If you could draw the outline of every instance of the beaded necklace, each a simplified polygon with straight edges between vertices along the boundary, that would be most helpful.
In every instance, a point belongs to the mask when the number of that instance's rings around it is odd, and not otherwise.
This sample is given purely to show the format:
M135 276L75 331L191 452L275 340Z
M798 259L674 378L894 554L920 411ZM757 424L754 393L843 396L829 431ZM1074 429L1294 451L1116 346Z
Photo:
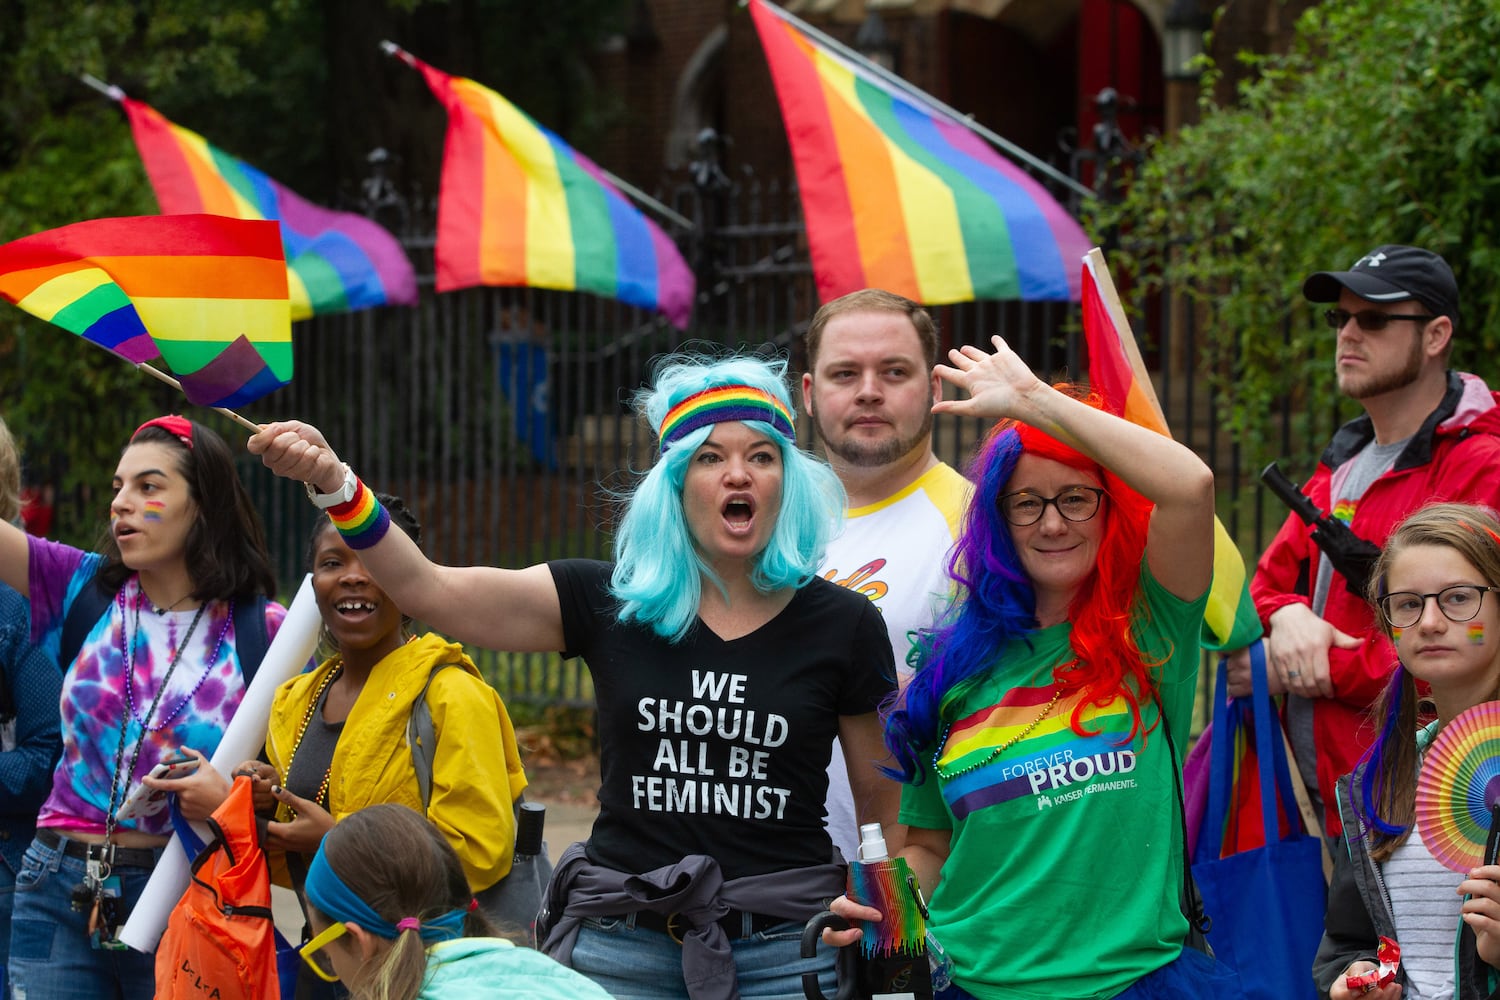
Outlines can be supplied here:
M120 632L121 653L126 665L126 711L122 715L105 823L104 843L109 844L118 821L116 816L125 799L148 733L158 731L177 714L203 683L201 678L190 694L164 719L154 726L147 725L159 706L174 672L180 662L198 622L207 606L207 602L200 606L186 634L176 650L143 718L136 716L131 683L134 666L134 651L139 631L139 612L143 597L137 580L137 594L134 603L134 621L128 646L125 637L126 604L123 586L117 596L121 619ZM129 765L125 767L125 748L128 741L129 722L133 719L142 729L131 751ZM216 660L218 651L217 645L208 666ZM95 889L96 899L102 890L102 881ZM232 618L232 611L226 618L226 625ZM223 641L224 633L221 629L219 644Z
M344 668L341 659L324 677L313 695L303 716L295 739L287 758L282 780L283 787L291 773L294 760L310 724L325 694L333 682L342 675ZM326 808L332 767L331 761L312 800ZM297 814L291 810L293 817Z
M209 676L220 652L233 616L234 603L231 599L212 652L206 660L203 671L197 682L170 712L159 718L155 725L148 726L151 715L188 647L198 624L210 602L201 603L182 640L178 643L156 696L144 719L137 715L133 694L134 652L138 640L140 611L142 596L139 592L135 601L130 639L127 647L122 624L121 634L122 656L126 660L125 689L127 708L131 717L147 732L158 732L170 723L197 693ZM125 616L125 601L123 587L117 598L121 611L122 623Z
M951 780L987 764L1034 731L1051 713L1058 703L1062 694L1062 689L1058 687L1051 699L1036 718L1022 730L978 760L958 770L946 772L940 767L938 762L952 728L951 722L945 730L942 739L932 757L933 768L938 777L946 781Z

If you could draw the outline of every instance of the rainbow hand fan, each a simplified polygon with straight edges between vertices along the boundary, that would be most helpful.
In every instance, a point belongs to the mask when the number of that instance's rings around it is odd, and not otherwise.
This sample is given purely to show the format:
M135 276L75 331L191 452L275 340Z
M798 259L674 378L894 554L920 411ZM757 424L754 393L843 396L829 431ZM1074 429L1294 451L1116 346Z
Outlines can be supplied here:
M1463 712L1444 727L1430 746L1418 779L1415 806L1416 824L1432 856L1449 869L1462 874L1492 858L1500 831L1494 817L1500 802L1500 702L1484 702Z

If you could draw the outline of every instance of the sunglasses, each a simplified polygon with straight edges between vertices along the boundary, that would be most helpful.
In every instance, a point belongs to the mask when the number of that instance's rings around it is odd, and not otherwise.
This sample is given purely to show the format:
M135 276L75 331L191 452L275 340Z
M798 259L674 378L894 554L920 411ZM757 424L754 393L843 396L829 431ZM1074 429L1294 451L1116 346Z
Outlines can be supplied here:
M1323 314L1331 330L1341 330L1352 318L1360 330L1367 332L1374 332L1382 330L1392 321L1403 320L1426 322L1437 318L1432 315L1410 314L1391 314L1371 309L1352 313L1342 308L1330 308Z
M347 929L343 922L335 922L297 949L302 958L321 979L327 982L338 982L340 978L327 955L321 951L334 941L345 934Z

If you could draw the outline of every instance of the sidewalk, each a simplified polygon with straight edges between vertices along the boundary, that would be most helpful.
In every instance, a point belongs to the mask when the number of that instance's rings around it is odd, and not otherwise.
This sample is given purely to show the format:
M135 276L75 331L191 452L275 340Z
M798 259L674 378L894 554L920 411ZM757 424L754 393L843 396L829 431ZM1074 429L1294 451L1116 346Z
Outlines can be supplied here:
M597 803L591 806L574 803L539 800L548 807L544 832L544 838L548 846L549 856L555 861L571 843L587 839L598 811Z

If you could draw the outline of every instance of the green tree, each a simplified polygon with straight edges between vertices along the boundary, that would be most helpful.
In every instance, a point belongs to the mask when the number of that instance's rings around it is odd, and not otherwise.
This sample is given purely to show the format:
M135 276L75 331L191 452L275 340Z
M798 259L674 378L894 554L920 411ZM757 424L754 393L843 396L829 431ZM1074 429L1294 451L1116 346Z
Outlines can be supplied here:
M1331 337L1319 314L1300 294L1301 281L1314 270L1347 268L1370 247L1387 242L1422 245L1445 255L1457 273L1464 310L1453 365L1496 373L1481 361L1500 347L1494 315L1500 307L1500 141L1500 9L1490 0L1330 0L1299 18L1294 44L1284 56L1240 56L1254 71L1228 107L1203 102L1201 123L1155 145L1122 205L1100 207L1099 229L1117 224L1124 234L1123 265L1141 276L1145 292L1166 285L1198 305L1204 353L1199 360L1222 393L1226 417L1256 460L1275 456L1289 445L1294 465L1305 470L1323 444L1340 407L1332 376ZM1278 407L1289 398L1295 418L1284 444L1278 437ZM1220 70L1210 66L1203 91L1211 95Z

